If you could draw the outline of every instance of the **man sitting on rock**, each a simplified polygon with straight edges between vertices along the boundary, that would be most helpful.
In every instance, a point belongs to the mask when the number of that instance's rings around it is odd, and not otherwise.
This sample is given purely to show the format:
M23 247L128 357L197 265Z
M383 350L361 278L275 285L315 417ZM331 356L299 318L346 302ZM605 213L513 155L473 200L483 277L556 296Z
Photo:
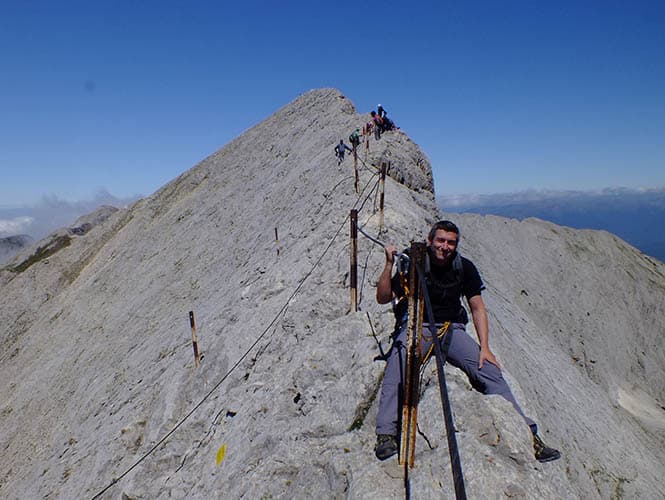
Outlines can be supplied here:
M446 334L451 336L446 360L465 372L474 388L485 394L499 394L511 403L532 429L535 458L542 463L560 458L560 452L545 445L538 435L536 423L524 414L503 377L498 362L489 347L488 318L481 292L485 288L475 265L457 252L459 240L459 230L455 224L449 221L439 221L431 228L428 237L429 274L427 278L427 287L437 328L447 321L451 323ZM396 454L398 450L398 387L405 382L399 366L405 366L405 347L407 324L407 300L401 300L396 307L397 327L393 337L393 344L388 356L382 387L376 426L377 440L375 451L377 458L384 460ZM397 247L390 245L385 247L386 262L377 284L377 301L381 305L406 296L398 273L391 278L394 257L398 252ZM479 343L475 342L465 331L468 315L461 301L462 294L466 297L470 308Z

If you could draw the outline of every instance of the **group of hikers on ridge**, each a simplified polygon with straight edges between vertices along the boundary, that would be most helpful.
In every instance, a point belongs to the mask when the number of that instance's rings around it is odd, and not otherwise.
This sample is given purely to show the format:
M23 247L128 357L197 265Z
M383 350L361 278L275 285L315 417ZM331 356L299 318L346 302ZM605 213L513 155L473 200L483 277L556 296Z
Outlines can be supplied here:
M443 347L445 336L447 347L446 361L465 372L473 388L485 394L497 394L509 401L531 429L535 458L540 462L556 461L561 455L559 451L545 445L538 433L538 426L533 420L524 414L502 374L500 366L489 345L488 315L481 293L485 288L479 273L472 261L460 255L458 249L460 230L453 222L445 220L436 223L432 226L427 237L425 279L436 329L446 331L443 338L429 334L430 325L425 322L421 339L421 352L428 352L433 338ZM398 453L399 437L400 388L405 382L406 339L408 320L407 291L403 286L405 276L408 284L408 270L392 274L393 264L399 254L396 246L388 244L385 248L385 264L377 282L376 299L379 304L393 303L397 323L391 338L393 342L387 356L376 421L376 435L375 455L380 460L385 460ZM469 318L461 300L462 296L466 297L478 339L478 343L465 331ZM449 322L447 330L441 326Z
M380 103L379 105L378 103L376 111L371 111L370 113L372 120L371 122L367 124L368 132L374 130L375 139L379 140L381 135L383 132L392 130L396 128L394 122L387 116L387 112Z
M524 413L503 376L500 365L489 346L489 323L486 307L481 294L485 286L474 263L459 253L460 230L452 221L444 220L434 224L427 235L425 285L436 330L444 336L438 338L427 331L431 328L426 319L422 326L420 353L428 352L436 341L443 349L445 337L446 361L466 374L473 388L486 395L497 394L507 399L531 430L535 458L540 462L549 462L561 458L559 450L546 445L540 436L537 423ZM399 255L397 246L386 245L385 250L385 264L377 282L376 299L379 304L392 303L396 319L395 328L391 336L392 344L385 358L386 362L382 383L376 420L376 434L375 455L381 461L398 454L400 435L399 425L405 376L408 318L407 293L404 283L408 283L408 271L401 270L393 275L393 267L397 256L407 254L407 249ZM374 131L377 140L384 131L395 128L381 104L371 113L372 121L363 128L363 137ZM334 149L340 165L347 151L356 153L361 141L360 131L357 127L349 137L350 147L341 139ZM470 317L461 301L464 296L466 300L478 340L478 343L465 331Z
M396 129L394 122L387 117L387 112L379 103L376 111L372 110L370 114L372 119L371 121L367 123L363 129L363 135L368 135L374 132L375 139L379 140L383 132ZM348 140L352 147L347 146L342 139L334 148L335 155L338 159L338 166L344 161L346 151L352 152L357 150L361 141L360 129L357 128L349 135Z

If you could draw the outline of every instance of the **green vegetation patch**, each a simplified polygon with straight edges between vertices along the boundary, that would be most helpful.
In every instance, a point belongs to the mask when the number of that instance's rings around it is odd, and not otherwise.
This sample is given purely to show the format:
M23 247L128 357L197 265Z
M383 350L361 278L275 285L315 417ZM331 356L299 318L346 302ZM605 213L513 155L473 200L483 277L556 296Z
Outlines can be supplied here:
M383 373L377 381L367 399L360 402L356 409L353 421L347 430L350 432L362 428L366 417L371 407L375 400L381 386L383 379Z
M22 273L34 264L47 258L64 248L70 246L71 242L71 238L68 234L58 236L47 244L48 245L38 247L35 253L19 264L10 270L16 273Z

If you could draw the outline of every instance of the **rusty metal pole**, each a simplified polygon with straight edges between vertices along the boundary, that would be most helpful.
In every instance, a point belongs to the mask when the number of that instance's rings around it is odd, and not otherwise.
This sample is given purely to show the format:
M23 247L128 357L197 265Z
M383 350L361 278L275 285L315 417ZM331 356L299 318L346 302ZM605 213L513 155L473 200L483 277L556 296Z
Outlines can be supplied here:
M380 188L379 211L379 232L383 231L384 219L384 207L385 181L387 170L387 166L386 162L382 162L381 167Z
M421 292L419 276L416 270L416 266L424 267L426 248L425 243L414 242L411 247L410 258L408 313L406 348L406 366L404 392L404 396L402 404L402 428L400 444L399 464L404 466L404 473L405 485L408 490L408 470L414 467L417 422L417 410L419 395L419 375L422 356L421 349L421 340L423 324L424 298Z
M357 149L355 145L354 145L353 149L354 161L355 185L355 190L357 194L359 191L359 174L357 160Z
M190 311L189 314L191 330L193 350L194 351L195 365L198 369L200 362L200 357L198 348L198 344L196 330L194 315L194 311Z
M350 216L350 298L351 302L350 309L353 312L357 312L358 308L357 291L357 217L358 213L357 209L352 209Z
M354 168L355 176L355 189L356 193L359 193L359 172L357 166Z

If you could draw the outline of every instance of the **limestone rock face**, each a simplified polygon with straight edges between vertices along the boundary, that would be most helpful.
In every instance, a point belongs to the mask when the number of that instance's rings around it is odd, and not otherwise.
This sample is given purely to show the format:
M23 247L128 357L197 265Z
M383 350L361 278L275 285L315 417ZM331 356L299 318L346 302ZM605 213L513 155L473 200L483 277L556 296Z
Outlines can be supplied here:
M335 89L319 89L304 94L150 196L129 207L81 221L82 231L61 230L24 251L0 270L0 497L8 498L122 498L404 498L402 472L394 459L379 463L373 456L374 428L383 363L373 359L388 346L393 321L391 309L374 303L375 283L384 262L382 249L361 236L358 245L360 312L349 312L349 210L359 209L359 225L370 234L405 247L423 237L436 217L453 217L463 229L461 252L476 262L486 282L492 346L524 410L539 422L544 439L564 453L560 461L541 465L533 459L529 429L505 400L476 393L458 369L445 367L469 498L657 498L665 495L661 479L664 474L663 318L664 267L607 233L571 230L541 222L438 213L434 204L431 169L424 153L401 131L390 132L360 151L357 192L351 154L338 166L332 148L368 119ZM416 464L410 475L412 498L452 498L454 493L434 363L423 372ZM383 160L392 163L385 193L384 231L379 232L377 168ZM195 313L201 365L195 369L188 312Z

